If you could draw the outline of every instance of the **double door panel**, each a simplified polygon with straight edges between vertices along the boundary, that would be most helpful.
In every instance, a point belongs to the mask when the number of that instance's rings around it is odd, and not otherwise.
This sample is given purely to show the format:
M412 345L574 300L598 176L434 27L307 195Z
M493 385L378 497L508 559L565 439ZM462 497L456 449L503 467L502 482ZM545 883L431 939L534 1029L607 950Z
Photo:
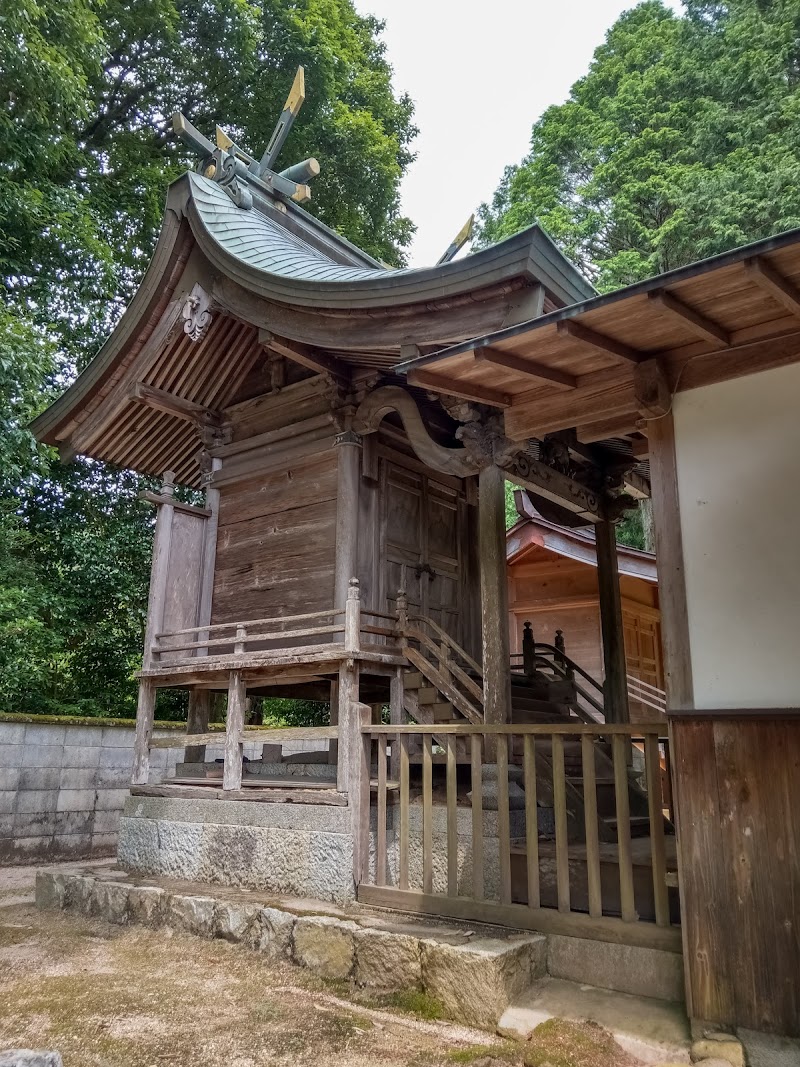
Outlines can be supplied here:
M428 616L457 641L461 640L462 561L460 519L464 506L463 495L456 489L426 474L415 472L385 460L382 473L384 512L383 531L383 580L385 601L389 612L396 611L396 592L402 587L407 591L410 613Z

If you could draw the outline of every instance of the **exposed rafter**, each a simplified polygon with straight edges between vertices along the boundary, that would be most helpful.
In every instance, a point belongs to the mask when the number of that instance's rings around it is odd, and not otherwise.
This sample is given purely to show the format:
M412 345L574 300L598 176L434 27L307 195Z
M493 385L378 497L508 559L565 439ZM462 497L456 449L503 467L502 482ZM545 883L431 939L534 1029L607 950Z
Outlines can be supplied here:
M709 341L719 347L727 347L731 344L729 332L717 323L689 306L667 290L657 290L648 294L648 300L674 318L678 319L696 335L702 339Z
M488 345L477 347L474 351L474 355L477 362L490 364L499 367L569 389L574 389L577 384L576 378L572 375L555 368L548 367L538 362L522 358L512 353L506 352Z
M129 392L129 397L137 402L154 410L164 412L178 418L198 425L217 426L221 422L219 413L161 389L142 382L136 382Z
M260 329L258 335L260 343L270 351L275 352L300 365L315 372L330 375L337 378L344 379L349 378L349 369L343 364L328 354L309 345L283 338L265 329Z
M420 369L421 370L410 370L407 377L409 384L436 392L499 408L508 408L512 402L512 397L507 393L487 387L477 383L455 379Z
M607 336L574 320L564 320L557 324L557 333L569 336L587 346L630 362L637 363L643 358L643 354L630 346Z
M757 256L744 261L744 268L753 281L793 315L800 316L800 290L785 278L762 257Z

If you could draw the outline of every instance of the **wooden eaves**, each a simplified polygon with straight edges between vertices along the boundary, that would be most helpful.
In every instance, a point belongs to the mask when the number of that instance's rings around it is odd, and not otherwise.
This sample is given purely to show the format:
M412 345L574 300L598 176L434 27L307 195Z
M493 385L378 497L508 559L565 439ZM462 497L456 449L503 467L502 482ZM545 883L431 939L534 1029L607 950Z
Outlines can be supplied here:
M507 437L519 441L575 427L579 441L589 442L629 436L636 456L646 455L647 422L669 410L672 393L741 376L800 360L800 232L799 228L604 295L590 298L523 323L398 364L395 369L406 374L410 383L434 382L437 389L458 395L490 389L502 399Z

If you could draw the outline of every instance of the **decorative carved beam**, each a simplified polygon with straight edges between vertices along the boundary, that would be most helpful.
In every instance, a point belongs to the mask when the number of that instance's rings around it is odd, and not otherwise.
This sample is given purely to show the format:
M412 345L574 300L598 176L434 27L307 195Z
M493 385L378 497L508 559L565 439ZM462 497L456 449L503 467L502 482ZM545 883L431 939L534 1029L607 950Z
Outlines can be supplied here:
M562 474L524 453L520 453L514 457L499 464L507 479L531 491L592 522L599 522L604 518L601 497L566 475Z
M384 386L367 395L356 411L352 424L354 432L361 434L369 434L376 431L384 417L391 412L397 412L402 421L410 442L419 459L434 470L457 477L471 477L478 473L479 465L464 448L448 448L436 443L427 431L414 398L399 386Z
M200 425L209 426L218 426L220 422L220 417L219 413L161 389L142 382L136 382L128 393L130 398L152 409L172 415L177 418Z
M569 336L587 346L630 362L637 363L643 358L642 353L627 345L594 330L574 320L566 320L557 323L557 333Z
M513 400L509 394L476 383L449 378L424 370L409 370L407 377L409 384L428 389L432 391L499 408L508 408Z
M266 329L259 329L259 341L264 347L285 357L313 371L345 380L349 378L349 369L339 361L318 349L300 342L289 340L279 336Z
M678 319L700 338L709 341L719 347L729 347L731 339L729 332L717 323L689 306L671 293L665 290L656 290L648 294L648 301L665 311L671 316Z
M524 359L517 355L485 345L475 348L474 353L475 360L479 363L485 363L500 367L525 376L535 378L570 389L576 388L577 382L575 376L555 368L548 367L538 362Z
M800 290L787 280L769 263L758 256L744 261L744 268L751 280L795 316L800 316Z

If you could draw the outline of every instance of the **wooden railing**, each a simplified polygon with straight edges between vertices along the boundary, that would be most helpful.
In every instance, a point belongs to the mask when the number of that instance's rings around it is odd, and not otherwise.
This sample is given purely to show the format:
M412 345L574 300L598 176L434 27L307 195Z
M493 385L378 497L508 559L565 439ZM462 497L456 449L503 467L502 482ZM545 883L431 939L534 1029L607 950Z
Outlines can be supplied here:
M629 698L666 716L666 694L664 690L628 673L627 684Z
M397 613L396 632L400 637L405 658L471 723L481 723L484 717L481 666L436 623L426 616L408 614L406 594L401 590L397 596Z
M328 609L293 615L240 621L188 628L156 634L151 650L154 661L157 665L165 655L187 652L191 658L207 655L242 655L257 650L252 646L279 642L284 646L295 644L298 640L325 635L345 634L345 609ZM323 619L333 620L323 625L300 625ZM170 663L191 662L190 658L170 658Z
M372 750L377 788L374 803L376 827L374 857L360 870L358 900L376 905L539 930L680 950L679 930L673 928L669 887L675 883L674 840L665 809L661 754L668 742L662 725L505 725L439 724L432 726L363 725L362 734ZM630 818L628 754L632 741L643 745L648 804L646 817ZM470 801L458 790L456 740L464 738L470 746ZM610 791L616 837L612 844L599 840L598 798L608 801ZM434 802L434 737L445 750L444 802ZM601 780L596 771L598 746L611 753L614 777ZM570 801L569 781L579 760L583 804ZM422 763L419 781L410 759L411 744L422 741ZM493 785L491 807L485 801L485 786L490 778ZM391 782L387 769L395 763L399 768L398 781ZM513 779L519 776L525 793L520 799ZM633 827L640 831L644 820L647 835L635 837ZM520 809L510 802L515 791Z

